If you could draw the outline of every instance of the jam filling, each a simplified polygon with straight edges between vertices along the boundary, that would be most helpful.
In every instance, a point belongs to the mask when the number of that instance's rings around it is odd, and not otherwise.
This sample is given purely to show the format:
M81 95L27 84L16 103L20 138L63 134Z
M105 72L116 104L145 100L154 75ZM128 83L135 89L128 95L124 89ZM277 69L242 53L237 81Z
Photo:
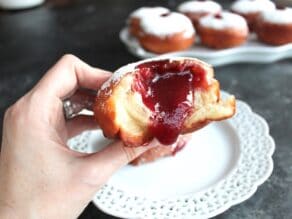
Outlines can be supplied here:
M180 133L185 120L188 115L192 110L194 99L193 93L194 89L205 89L208 85L206 78L206 72L202 67L189 61L180 62L178 61L161 60L159 61L154 61L141 64L136 66L137 72L135 75L135 80L132 89L140 93L144 104L152 111L151 120L149 127L151 134L163 144L168 145L173 144L177 139Z
M286 8L286 7L281 5L277 5L276 8L278 10L285 10Z
M162 17L166 17L170 15L170 12L165 13L160 15Z
M222 19L222 15L219 13L214 16L216 19Z

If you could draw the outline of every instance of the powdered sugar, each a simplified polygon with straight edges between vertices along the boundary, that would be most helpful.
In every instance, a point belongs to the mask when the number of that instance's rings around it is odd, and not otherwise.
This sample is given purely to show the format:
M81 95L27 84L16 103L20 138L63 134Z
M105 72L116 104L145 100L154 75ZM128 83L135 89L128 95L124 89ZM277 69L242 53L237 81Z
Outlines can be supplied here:
M205 13L212 13L214 14L220 12L222 9L222 7L217 3L213 1L208 1L188 1L183 3L178 7L178 11L185 13L186 12Z
M238 29L242 31L248 31L248 28L246 20L243 17L233 13L229 12L223 12L220 14L220 18L215 17L217 16L212 15L208 15L204 17L199 20L199 24L204 27L206 27L220 30L225 29L231 28Z
M158 16L162 14L168 13L169 11L169 9L162 7L141 7L130 14L130 17L133 17L141 19L148 18L150 16Z
M161 37L165 37L176 33L180 33L182 32L184 33L184 37L191 37L195 32L195 31L191 22L189 18L182 14L174 12L173 12L163 16L156 16L148 17L147 19L143 19L139 22L144 32L150 34Z
M168 59L171 63L172 61L189 60L194 60L194 61L203 63L203 62L199 60L194 58L184 57L173 57L169 58L161 57L156 57L158 58L147 59L139 61L140 62L131 63L120 68L116 70L108 80L103 84L99 90L99 92L106 89L110 87L112 83L116 83L116 82L120 81L123 76L129 73L133 73L135 69L135 67L141 64L146 62L163 60ZM207 64L205 63L205 65L209 65Z
M99 91L104 90L109 87L111 86L111 84L115 83L121 80L121 79L124 75L133 71L134 71L135 66L134 63L130 63L132 64L129 64L120 68L113 73L111 77L112 78L110 78L103 84L99 90Z
M252 13L256 13L266 11L270 11L275 9L275 5L272 1L268 0L238 0L232 4L231 9L236 12L244 14Z
M272 11L268 11L264 12L260 15L263 20L269 22L269 23L280 24L292 24L292 8L287 8L283 9L279 9Z

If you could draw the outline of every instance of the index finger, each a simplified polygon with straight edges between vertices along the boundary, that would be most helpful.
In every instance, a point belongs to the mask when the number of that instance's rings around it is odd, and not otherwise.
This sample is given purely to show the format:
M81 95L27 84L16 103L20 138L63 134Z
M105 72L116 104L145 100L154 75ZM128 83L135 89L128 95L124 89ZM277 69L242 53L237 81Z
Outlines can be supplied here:
M78 58L72 55L64 55L45 75L38 83L35 88L40 90L44 93L49 95L53 95L62 99L72 95L76 90L77 88L81 87L96 90L111 76L111 73L102 69L94 68L82 61Z

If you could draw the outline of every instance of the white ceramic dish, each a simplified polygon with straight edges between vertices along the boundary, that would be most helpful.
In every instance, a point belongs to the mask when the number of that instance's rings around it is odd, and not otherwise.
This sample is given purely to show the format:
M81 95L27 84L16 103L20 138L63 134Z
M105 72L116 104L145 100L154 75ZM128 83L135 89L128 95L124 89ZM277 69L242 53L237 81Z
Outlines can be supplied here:
M265 120L251 111L250 107L242 101L237 101L237 114L229 120L213 123L193 134L192 139L184 149L174 157L163 158L155 162L136 167L128 165L117 172L95 196L93 200L97 207L108 214L123 218L149 218L153 219L168 218L205 218L212 217L223 212L231 206L239 203L249 198L256 190L271 174L273 167L272 156L274 149L274 142L269 133L269 129ZM100 146L106 144L109 140L103 138L101 131L86 132L70 140L69 145L72 149L90 153L100 150Z
M225 65L232 63L247 62L266 63L275 61L286 58L292 58L292 43L287 45L279 46L272 46L266 45L261 43L256 40L256 36L252 34L249 38L247 43L239 47L232 48L228 49L218 50L209 49L205 47L198 44L185 51L169 53L162 55L165 56L174 56L193 57L201 59L207 62L212 65L217 66ZM125 45L130 52L134 55L140 58L150 58L158 55L147 51L142 48L137 40L129 34L128 30L129 29L125 28L120 31L120 39Z
M17 10L29 8L37 6L43 3L44 3L45 0L0 0L0 8L11 10Z

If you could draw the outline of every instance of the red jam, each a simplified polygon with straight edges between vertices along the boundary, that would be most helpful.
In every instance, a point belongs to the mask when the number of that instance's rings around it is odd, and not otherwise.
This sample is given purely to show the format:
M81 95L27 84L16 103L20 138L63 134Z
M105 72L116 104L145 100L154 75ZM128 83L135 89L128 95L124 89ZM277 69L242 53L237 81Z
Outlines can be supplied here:
M167 145L173 144L176 140L181 131L185 119L192 109L193 102L194 98L193 93L194 89L203 89L207 87L206 74L205 70L200 66L189 61L183 63L176 61L162 60L160 61L154 61L141 64L136 67L137 71L132 89L140 93L144 104L152 111L151 122L149 128L150 131L162 144Z
M222 15L219 13L214 16L216 19L222 19Z
M278 5L276 6L277 10L285 10L286 8L287 7L280 5Z
M170 15L170 12L166 13L159 15L162 17L166 17Z

